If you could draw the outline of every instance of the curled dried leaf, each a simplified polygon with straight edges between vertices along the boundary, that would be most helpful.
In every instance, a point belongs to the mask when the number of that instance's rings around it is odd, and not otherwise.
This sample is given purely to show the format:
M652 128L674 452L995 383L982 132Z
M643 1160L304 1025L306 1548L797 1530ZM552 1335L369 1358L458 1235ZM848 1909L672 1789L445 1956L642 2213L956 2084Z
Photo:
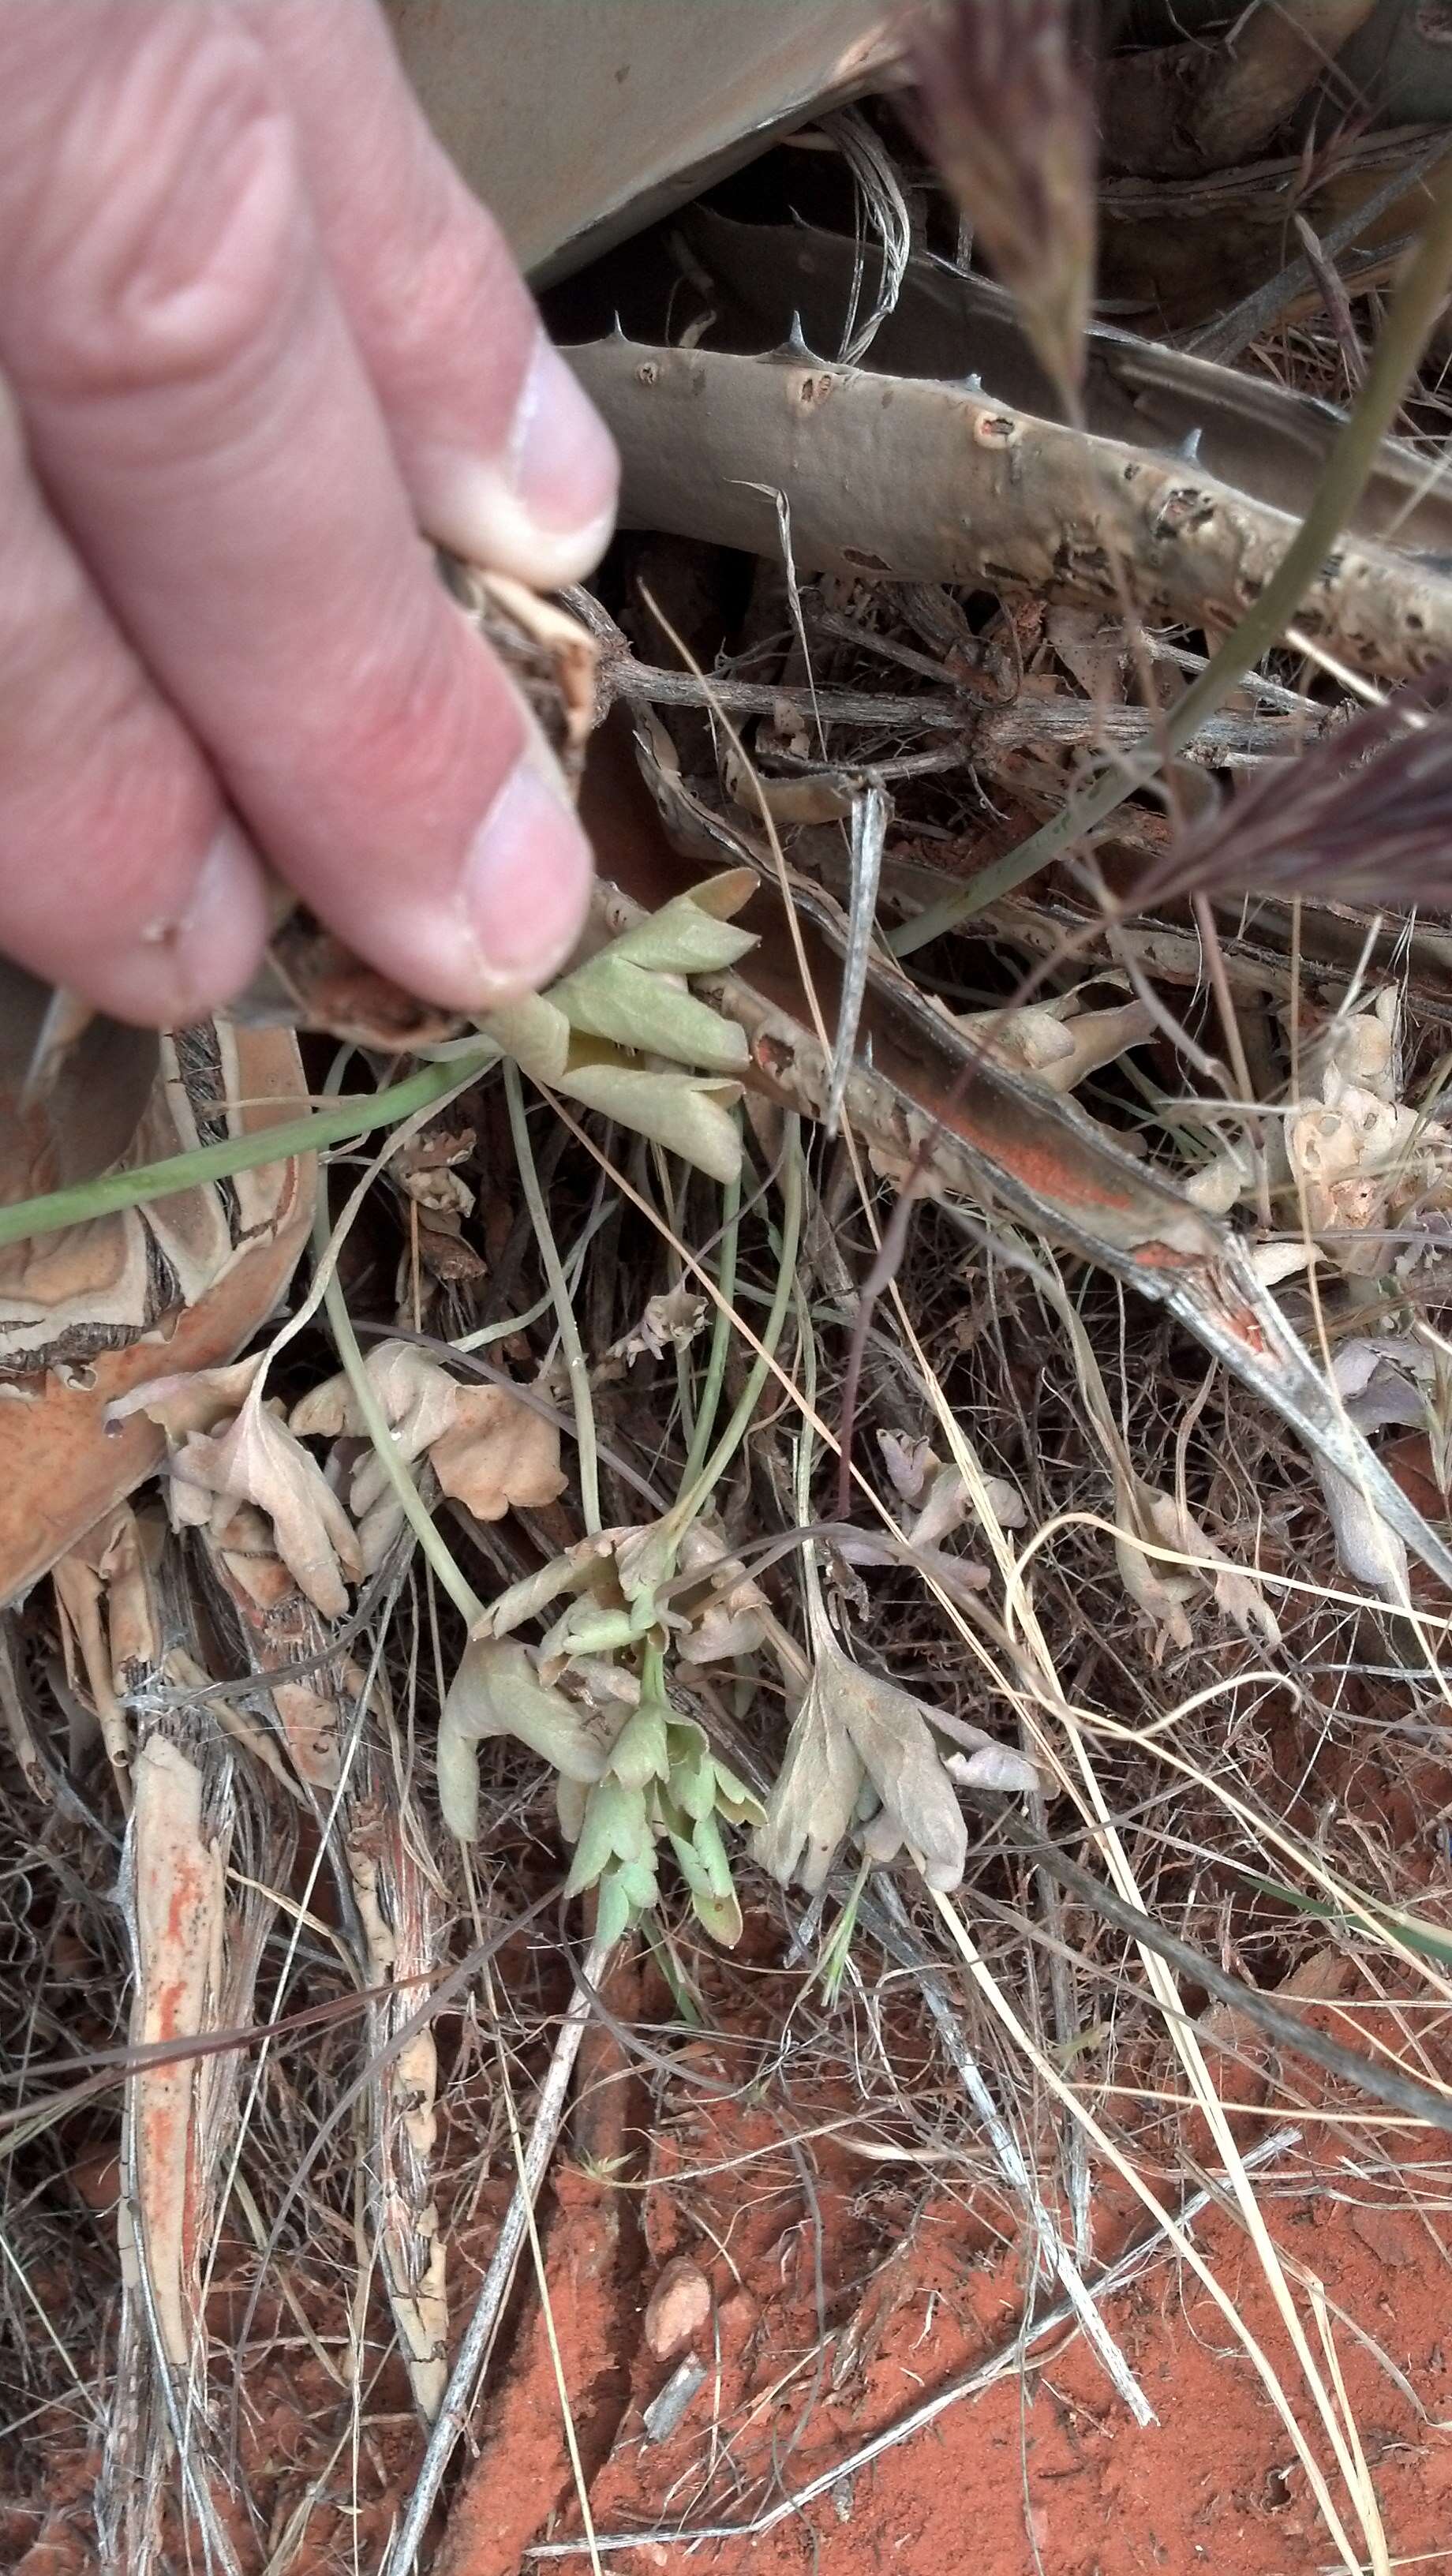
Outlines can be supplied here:
M1286 1148L1292 1172L1301 1187L1308 1231L1349 1275L1374 1275L1388 1267L1384 1235L1397 1202L1424 1195L1417 1185L1438 1147L1452 1141L1434 1122L1422 1122L1414 1111L1340 1081L1332 1069L1322 1105L1301 1111L1286 1124Z
M615 1546L622 1533L616 1529L586 1536L560 1556L501 1593L487 1611L483 1625L484 1633L502 1637L539 1615L565 1594L576 1598L589 1591L598 1602L620 1606L622 1599L614 1567Z
M1139 1514L1121 1497L1114 1545L1117 1567L1126 1592L1142 1612L1153 1633L1152 1657L1157 1665L1170 1645L1182 1652L1192 1647L1193 1634L1185 1606L1195 1595L1194 1579L1148 1555L1132 1533Z
M1150 1526L1164 1544L1182 1551L1186 1555L1208 1563L1214 1570L1208 1579L1218 1608L1248 1635L1257 1632L1274 1649L1281 1644L1281 1632L1275 1614L1254 1576L1236 1565L1219 1548L1187 1505L1168 1493L1144 1490L1141 1497Z
M375 1346L364 1365L405 1460L428 1456L444 1493L459 1501L481 1521L497 1520L513 1507L536 1508L556 1500L565 1487L557 1426L501 1386L457 1382L432 1355L414 1344L389 1341ZM352 1467L349 1500L359 1524L365 1564L378 1564L401 1526L402 1514L381 1459L371 1445ZM300 1436L359 1436L366 1430L348 1377L342 1372L303 1398L293 1409L290 1428Z
M1393 1600L1406 1597L1409 1575L1409 1556L1402 1538L1380 1516L1372 1499L1327 1462L1315 1457L1314 1465L1334 1534L1338 1561L1354 1583Z
M889 1477L902 1499L919 1507L905 1534L911 1548L934 1551L978 1510L975 1500L958 1469L942 1461L925 1437L910 1443L892 1431L879 1431L878 1438ZM984 1473L982 1483L989 1510L1003 1530L1024 1526L1028 1510L1019 1489L1002 1476Z
M1304 1093L1332 1099L1336 1086L1369 1092L1387 1104L1400 1100L1403 1050L1401 1036L1401 997L1396 987L1387 986L1374 995L1368 1007L1354 1011L1338 1010L1317 1035L1299 1049L1300 1077Z
M230 1369L199 1372L193 1380L169 1379L136 1390L123 1401L125 1411L141 1409L168 1430L169 1502L176 1525L221 1527L232 1520L239 1504L252 1505L266 1517L277 1555L304 1594L324 1617L341 1617L348 1607L349 1587L365 1570L359 1542L349 1517L314 1461L263 1400L264 1377L260 1359Z
M1424 1343L1409 1335L1359 1336L1341 1345L1333 1358L1332 1377L1350 1420L1363 1432L1391 1427L1436 1429L1436 1361ZM1385 1524L1370 1497L1349 1478L1317 1459L1316 1470L1335 1537L1338 1560L1352 1582L1391 1599L1406 1597L1409 1558L1401 1538Z
M952 1777L966 1786L1013 1795L1028 1795L1040 1791L1044 1784L1037 1766L1027 1757L1014 1748L991 1742L971 1754L953 1753L946 1757L945 1767Z
M901 1499L909 1503L920 1503L930 1476L942 1465L926 1435L911 1439L891 1429L878 1430L877 1437L885 1468L895 1491Z
M680 1547L681 1570L705 1576L707 1589L677 1595L676 1604L686 1622L675 1639L675 1652L683 1663L698 1665L727 1660L755 1651L765 1637L770 1608L759 1586L749 1578L714 1530L696 1521L685 1534Z
M1154 1034L1156 1022L1148 1007L1137 999L1094 1011L1083 1007L1081 993L1075 992L1013 1010L960 1015L959 1025L977 1036L989 1054L1062 1096L1072 1092L1082 1080Z
M642 1354L660 1358L668 1348L685 1350L703 1329L708 1311L708 1299L682 1284L673 1289L650 1297L639 1323L613 1345L607 1356L631 1366Z

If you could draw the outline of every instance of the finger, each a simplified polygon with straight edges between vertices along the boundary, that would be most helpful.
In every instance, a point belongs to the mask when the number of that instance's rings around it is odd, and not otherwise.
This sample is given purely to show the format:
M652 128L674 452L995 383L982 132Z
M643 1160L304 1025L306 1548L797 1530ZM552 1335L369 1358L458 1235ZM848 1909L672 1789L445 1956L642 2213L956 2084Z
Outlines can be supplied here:
M523 704L433 577L375 400L321 263L288 114L263 51L232 13L139 0L60 10L53 0L9 0L0 15L0 76L29 80L30 108L0 182L0 251L10 263L0 331L43 480L143 658L202 741L261 849L345 940L412 988L457 1008L478 1009L547 975L573 943L588 896L589 853L576 821L531 749Z
M0 389L0 949L117 1018L178 1027L207 1014L252 971L264 945L266 904L260 870L235 826L225 817L216 785L174 712L155 694L132 649L113 624L30 476L12 404Z
M421 524L462 554L546 588L583 578L599 558L613 526L619 465L610 435L543 330L498 226L472 196L434 138L402 72L375 0L245 0L249 19L278 69L301 136L309 187L350 324L371 372Z

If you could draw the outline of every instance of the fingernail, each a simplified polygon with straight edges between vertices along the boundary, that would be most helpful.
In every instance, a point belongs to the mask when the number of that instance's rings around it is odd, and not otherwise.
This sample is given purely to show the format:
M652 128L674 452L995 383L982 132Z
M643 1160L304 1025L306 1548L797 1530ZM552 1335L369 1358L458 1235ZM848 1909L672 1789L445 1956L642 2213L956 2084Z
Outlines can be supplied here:
M547 589L582 579L595 567L612 533L618 484L618 460L612 438L560 355L541 334L515 415L507 454L489 459L434 448L414 455L411 472L421 516L431 535L467 558Z
M268 933L267 902L260 863L244 832L230 817L224 818L197 871L185 906L178 916L149 925L131 961L117 960L123 974L130 963L136 1015L178 1027L208 1016L244 986L256 970Z
M587 913L593 866L589 843L574 813L525 756L513 771L472 839L461 890L492 1002L539 986L563 964L579 936Z
M535 522L550 535L592 530L614 507L618 475L617 453L607 429L558 351L541 333L516 414L510 441L514 488Z

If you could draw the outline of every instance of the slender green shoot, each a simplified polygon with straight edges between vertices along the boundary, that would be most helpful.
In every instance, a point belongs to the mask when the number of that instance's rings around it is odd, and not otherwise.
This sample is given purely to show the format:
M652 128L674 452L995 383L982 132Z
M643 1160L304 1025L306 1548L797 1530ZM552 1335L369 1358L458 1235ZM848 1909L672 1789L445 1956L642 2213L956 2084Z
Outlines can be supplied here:
M440 1100L498 1060L498 1048L482 1042L470 1054L427 1065L409 1077L374 1094L208 1146L193 1148L150 1165L103 1174L85 1182L0 1208L0 1247L64 1229L109 1213L180 1193L200 1183L328 1147L400 1120Z
M792 1114L786 1122L782 1184L783 1208L778 1275L772 1304L761 1335L761 1345L739 1399L721 1437L692 1482L685 1484L678 1500L661 1525L664 1534L677 1540L703 1507L746 1436L764 1388L785 1323L795 1284L804 1200L804 1171L799 1118Z
M720 1401L731 1334L731 1309L735 1301L741 1195L740 1175L723 1186L723 1215L717 1284L722 1302L715 1307L711 1340L680 1490L683 1495L691 1490L703 1468Z
M503 1075L511 1131L522 1188L551 1293L568 1373L577 1433L582 1516L586 1532L594 1536L602 1529L596 1433L588 1363L577 1323L568 1284L538 1178L528 1127L521 1079L516 1065L506 1060Z

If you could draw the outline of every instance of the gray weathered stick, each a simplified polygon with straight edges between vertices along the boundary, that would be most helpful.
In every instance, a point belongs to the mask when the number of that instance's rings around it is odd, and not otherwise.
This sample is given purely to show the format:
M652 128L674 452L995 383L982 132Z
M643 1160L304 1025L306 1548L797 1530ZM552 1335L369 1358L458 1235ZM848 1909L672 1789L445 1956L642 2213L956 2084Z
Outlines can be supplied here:
M1119 605L1112 567L1116 551L1147 620L1188 625L1237 621L1259 597L1298 533L1293 518L1203 474L1193 462L1078 433L946 383L891 377L816 361L801 346L761 357L635 345L618 336L571 351L573 369L612 427L624 458L623 514L629 522L773 556L778 551L777 506L757 485L786 495L798 568L1032 590L1042 597ZM1323 564L1298 609L1298 623L1357 668L1391 679L1415 675L1452 657L1452 581L1361 540L1343 540Z

